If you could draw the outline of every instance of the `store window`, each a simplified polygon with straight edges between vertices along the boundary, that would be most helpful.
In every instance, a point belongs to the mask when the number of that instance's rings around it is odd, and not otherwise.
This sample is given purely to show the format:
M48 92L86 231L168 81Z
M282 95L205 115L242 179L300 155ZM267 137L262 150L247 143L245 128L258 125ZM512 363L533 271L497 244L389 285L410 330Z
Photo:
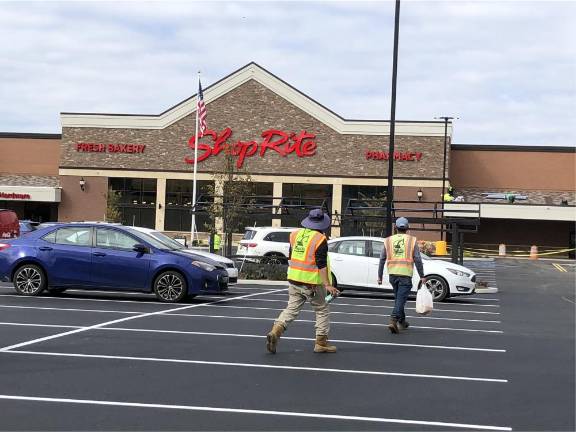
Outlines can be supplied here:
M166 185L166 194L165 231L184 231L189 232L191 228L192 210L193 180L167 180ZM214 201L210 194L214 184L214 181L197 181L197 201ZM200 213L196 213L196 225L198 231L207 231L207 225L209 221L208 215Z
M109 189L118 195L119 199L118 208L122 216L122 223L125 225L146 227L151 228L155 228L156 197L157 183L157 179L129 178L109 178Z
M272 226L273 211L272 207L273 201L273 183L256 182L252 182L246 186L246 199L250 206L250 209L246 211L246 214L240 217L235 232L244 232L245 227L262 226Z
M342 207L341 235L344 236L363 235L380 237L384 235L385 228L383 216L385 215L385 210L361 210L360 207L377 207L384 208L386 205L386 186L362 186L344 185L342 189Z
M284 183L282 192L283 200L283 204L289 206L282 217L282 226L289 227L299 227L302 219L307 216L308 211L302 208L311 206L318 207L323 207L326 212L331 213L332 205L332 185L296 184Z

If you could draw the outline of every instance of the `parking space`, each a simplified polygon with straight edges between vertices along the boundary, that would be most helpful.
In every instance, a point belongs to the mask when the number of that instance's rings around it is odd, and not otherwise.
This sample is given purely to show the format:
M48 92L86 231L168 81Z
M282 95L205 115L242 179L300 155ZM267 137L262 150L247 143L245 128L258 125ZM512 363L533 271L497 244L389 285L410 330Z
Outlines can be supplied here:
M111 429L148 430L521 430L565 430L574 429L574 305L561 298L574 299L573 274L544 269L544 264L509 260L493 263L500 293L456 298L437 305L431 317L416 316L413 299L408 302L409 330L395 336L385 327L394 301L391 297L349 293L333 302L331 339L339 348L338 354L314 355L314 314L308 306L282 337L275 356L265 351L265 335L286 302L286 287L275 285L236 285L227 296L201 296L182 304L162 304L147 295L72 291L57 297L18 298L7 285L0 286L0 404L3 414L2 428L11 430L54 429L93 430Z

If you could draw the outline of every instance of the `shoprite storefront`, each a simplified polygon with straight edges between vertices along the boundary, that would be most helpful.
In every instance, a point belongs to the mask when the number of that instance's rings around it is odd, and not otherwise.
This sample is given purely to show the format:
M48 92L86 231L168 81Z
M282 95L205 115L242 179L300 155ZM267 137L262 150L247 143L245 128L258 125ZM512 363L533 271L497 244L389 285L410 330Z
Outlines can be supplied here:
M204 193L213 181L213 173L219 169L225 145L234 146L236 167L250 173L253 184L247 195L278 197L324 202L330 213L342 215L350 199L383 197L387 183L389 122L345 120L255 64L250 64L204 90L204 96L208 113L208 130L199 141L198 166L199 194ZM118 192L124 222L169 231L189 232L192 201L192 180L196 98L192 97L157 116L63 113L60 174L64 186L85 180L85 191L75 190L73 199L63 199L59 212L60 220L101 219L106 210L106 195L109 189ZM400 200L416 200L419 195L422 200L438 200L441 194L445 131L443 122L399 121L396 126L395 177L395 199ZM257 222L264 225L297 224L297 220L274 218L271 210L269 216ZM333 227L332 235L342 234L339 227ZM452 136L449 124L447 140ZM433 238L437 233L426 233Z

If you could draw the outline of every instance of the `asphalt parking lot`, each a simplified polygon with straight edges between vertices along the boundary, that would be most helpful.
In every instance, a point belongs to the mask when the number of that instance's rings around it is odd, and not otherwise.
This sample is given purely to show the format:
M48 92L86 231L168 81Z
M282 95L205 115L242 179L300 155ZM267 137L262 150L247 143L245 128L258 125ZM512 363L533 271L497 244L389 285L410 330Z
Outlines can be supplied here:
M185 304L169 305L157 302L152 295L71 291L60 296L28 298L16 296L7 283L0 286L0 428L4 430L474 430L574 430L574 376L575 277L573 264L561 263L562 271L547 261L500 260L491 266L499 293L456 298L437 305L431 317L415 316L413 300L408 303L409 331L392 336L385 326L394 301L390 296L345 295L333 302L331 339L340 351L335 354L313 354L314 314L308 307L282 337L276 356L265 351L265 335L287 300L286 289L278 285L236 285L227 296L200 296Z

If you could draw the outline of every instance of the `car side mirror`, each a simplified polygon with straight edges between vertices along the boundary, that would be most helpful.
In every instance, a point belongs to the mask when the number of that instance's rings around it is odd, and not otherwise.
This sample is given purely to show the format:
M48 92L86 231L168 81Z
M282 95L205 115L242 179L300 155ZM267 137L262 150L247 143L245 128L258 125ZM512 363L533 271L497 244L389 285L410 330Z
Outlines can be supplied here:
M148 247L142 244L136 244L135 246L134 244L133 250L139 253L149 253L150 251Z

